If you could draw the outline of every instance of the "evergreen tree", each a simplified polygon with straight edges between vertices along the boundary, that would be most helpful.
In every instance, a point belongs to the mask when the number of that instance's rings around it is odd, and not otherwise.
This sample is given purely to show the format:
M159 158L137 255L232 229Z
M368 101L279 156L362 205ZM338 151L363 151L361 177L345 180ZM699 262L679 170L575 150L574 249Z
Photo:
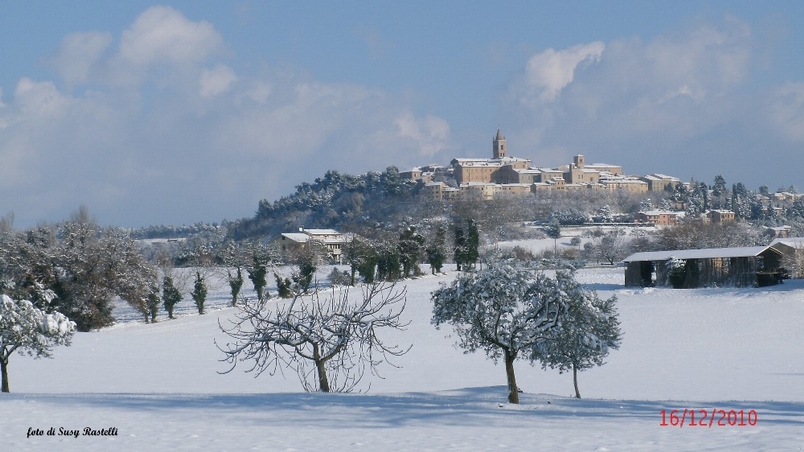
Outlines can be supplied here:
M267 266L263 259L255 255L253 258L253 263L252 267L247 269L248 276L252 283L257 294L258 300L263 300L263 290L267 283L266 279L267 271Z
M160 297L158 293L158 289L156 286L152 286L151 290L148 294L146 299L146 303L150 317L151 323L157 323L157 316L159 308L161 301Z
M399 256L402 266L402 275L405 279L411 276L411 271L415 275L420 273L418 266L418 262L422 251L422 247L424 243L424 237L417 233L414 226L407 227L400 233L398 245Z
M373 284L377 273L379 258L379 254L375 248L369 244L363 244L358 250L359 256L356 260L356 269L363 281L368 284Z
M397 281L401 276L401 261L399 252L396 246L386 242L382 242L377 253L376 270L376 277L378 280L391 281Z
M457 265L459 271L475 264L479 256L479 232L476 222L472 219L467 219L462 222L456 222L454 226L455 245L454 252L454 259Z
M439 225L436 230L435 236L433 240L426 249L427 258L430 265L432 274L440 273L446 258L444 250L445 246L445 240L446 232L443 226Z
M292 281L288 278L282 278L278 273L274 273L278 291L278 296L281 298L290 298L293 296L292 287Z
M297 270L293 272L291 279L298 288L300 293L307 293L311 287L317 268L315 264L315 254L309 250L300 254L297 261Z
M244 281L242 277L241 268L238 266L236 269L236 273L234 277L229 271L228 274L228 280L231 291L232 296L232 300L231 304L234 308L237 304L237 299L242 287Z
M190 293L197 307L199 314L204 314L204 305L206 300L207 292L207 288L203 277L200 272L196 272L196 277L193 291Z
M173 313L175 305L182 300L181 292L174 286L173 279L169 276L165 276L163 279L163 289L162 294L163 304L168 313L170 319L174 319Z

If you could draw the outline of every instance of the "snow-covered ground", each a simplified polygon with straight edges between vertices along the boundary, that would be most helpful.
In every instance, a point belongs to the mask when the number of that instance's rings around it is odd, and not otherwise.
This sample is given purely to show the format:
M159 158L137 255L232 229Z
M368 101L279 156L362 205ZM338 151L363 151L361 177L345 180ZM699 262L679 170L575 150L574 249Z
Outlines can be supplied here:
M77 334L71 347L56 348L53 359L35 360L15 354L10 361L11 393L0 396L0 450L363 450L804 450L804 281L788 281L777 287L754 289L701 289L689 290L624 288L622 268L580 270L578 278L605 298L616 294L624 336L621 350L612 352L605 366L580 373L581 400L574 399L571 376L517 362L517 380L523 392L520 406L506 404L505 370L479 354L462 354L448 328L437 330L431 325L430 292L455 277L455 272L406 281L408 329L392 338L402 344L413 344L411 351L395 362L402 368L381 367L384 379L366 378L362 393L340 394L303 393L294 373L254 378L242 363L230 374L214 341L227 341L217 325L231 319L237 310L228 307L228 287L220 275L210 274L211 288L207 315L198 316L189 297L178 306L179 319L144 325L123 306L117 313L123 322L98 332ZM663 410L669 424L672 409L681 417L685 409L696 409L696 423L700 423L703 410L756 411L756 426L718 426L719 412L712 426L691 426L689 413L683 427L661 426ZM115 436L60 436L58 431L117 428ZM41 430L45 435L27 437L30 428Z

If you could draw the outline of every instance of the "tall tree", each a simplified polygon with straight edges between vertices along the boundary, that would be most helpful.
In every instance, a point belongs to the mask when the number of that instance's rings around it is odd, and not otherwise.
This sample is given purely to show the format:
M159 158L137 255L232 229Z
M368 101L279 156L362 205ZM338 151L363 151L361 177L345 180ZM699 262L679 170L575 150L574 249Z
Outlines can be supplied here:
M443 225L438 225L435 232L435 236L429 244L426 249L427 258L430 265L432 274L440 273L446 258L445 250L446 236L446 231Z
M264 259L255 254L252 261L252 266L247 269L248 276L252 283L257 294L258 300L262 300L264 296L264 289L267 283L266 277L267 273L267 265Z
M405 278L411 277L411 273L416 274L421 274L418 265L424 242L424 237L417 233L415 226L409 226L400 233L398 244L399 255L402 266L402 276Z
M238 297L242 287L244 281L242 275L240 266L237 266L235 276L232 275L231 270L227 270L228 280L231 291L232 299L231 306L236 308Z
M474 266L479 256L479 231L476 223L473 219L469 218L462 221L457 221L454 225L454 259L457 265L459 271Z
M203 277L200 272L197 271L193 291L190 293L197 307L199 314L205 314L205 303L207 295L207 289L206 284Z
M163 286L162 297L164 306L168 313L170 319L174 319L173 313L175 305L182 300L182 295L178 288L174 285L172 277L166 275L163 279Z

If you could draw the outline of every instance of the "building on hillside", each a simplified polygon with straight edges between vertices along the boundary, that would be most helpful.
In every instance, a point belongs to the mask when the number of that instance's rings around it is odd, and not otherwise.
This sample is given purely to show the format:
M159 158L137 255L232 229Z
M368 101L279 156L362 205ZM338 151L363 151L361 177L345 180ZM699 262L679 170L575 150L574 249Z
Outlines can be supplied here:
M299 232L289 233L283 233L276 239L282 251L287 252L292 252L309 247L312 243L325 249L329 258L337 262L341 261L342 254L344 245L350 241L350 236L331 229L310 229L300 228Z
M585 157L582 155L577 155L573 157L573 163L563 168L562 169L562 176L567 184L596 184L599 182L601 171L591 167L587 167L585 163ZM611 165L603 165L607 167L611 167ZM619 170L621 173L621 168Z
M662 210L653 210L649 211L639 212L634 215L634 221L640 223L649 223L655 226L666 226L678 224L679 216L683 214L682 212L678 212Z
M492 200L497 193L499 185L493 183L472 182L466 183L460 185L461 196L464 196L484 200Z
M539 180L534 182L548 183L553 180L559 179L564 180L563 171L559 169L543 168L537 168Z
M714 223L719 223L735 221L735 212L728 210L709 210L706 215L709 222Z
M791 226L784 225L782 226L774 227L770 227L766 228L766 234L776 239L785 239L790 238L790 233L793 231Z
M646 182L634 177L621 176L609 173L607 174L601 174L599 183L604 186L606 190L624 190L633 193L648 193L648 185Z
M651 174L639 178L648 184L648 191L654 192L659 191L664 191L669 187L673 187L682 182L678 178L661 174Z
M706 249L663 251L634 253L622 261L626 263L625 286L671 286L677 288L714 287L727 286L746 287L770 285L780 282L785 273L781 266L783 253L772 246Z
M507 183L503 180L507 177L500 173L503 168L508 167L513 170L520 169L528 169L530 166L530 160L513 157L508 157L506 140L499 129L492 141L492 158L488 159L480 158L456 158L451 161L454 176L458 184L473 183Z
M499 184L527 184L529 185L541 181L542 173L539 169L533 168L515 168L509 165L507 165L500 168L496 177Z
M460 196L461 190L458 188L448 186L445 182L428 182L422 187L421 194L429 199L438 200L452 200L456 199Z

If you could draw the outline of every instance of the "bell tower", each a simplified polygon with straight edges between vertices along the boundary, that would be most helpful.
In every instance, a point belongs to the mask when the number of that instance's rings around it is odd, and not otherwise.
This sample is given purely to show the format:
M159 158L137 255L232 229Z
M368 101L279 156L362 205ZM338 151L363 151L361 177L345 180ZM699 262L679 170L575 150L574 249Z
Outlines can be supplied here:
M506 145L506 141L505 137L501 133L498 128L496 135L493 140L493 158L498 159L506 157L507 152Z

